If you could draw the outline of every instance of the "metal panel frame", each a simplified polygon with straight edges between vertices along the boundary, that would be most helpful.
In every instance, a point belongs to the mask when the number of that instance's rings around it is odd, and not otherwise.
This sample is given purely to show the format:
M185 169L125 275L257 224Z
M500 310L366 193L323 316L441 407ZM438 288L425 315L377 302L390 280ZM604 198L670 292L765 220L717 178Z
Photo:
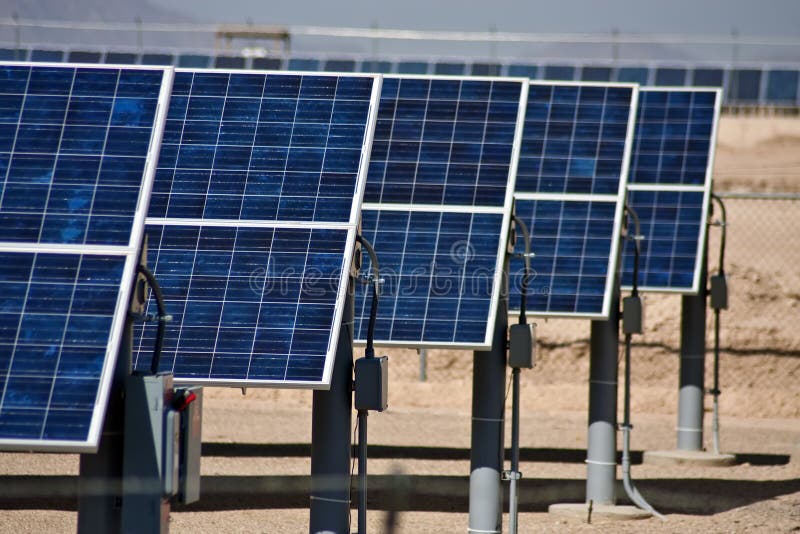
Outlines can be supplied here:
M132 232L128 245L123 247L119 246L50 244L39 244L21 245L17 243L0 243L0 251L97 255L103 254L125 256L125 261L122 278L107 346L94 408L86 441L56 440L0 439L0 450L92 453L97 451L110 393L111 381L117 362L123 330L127 317L135 271L139 261L140 248L144 234L144 224L150 198L168 107L174 74L171 66L113 65L99 64L18 62L1 62L0 65L39 68L118 70L162 71L163 75L145 166L139 198L134 216Z
M675 184L644 184L628 183L628 191L663 191L686 192L703 192L703 201L697 249L693 274L693 282L691 287L680 287L638 286L639 291L658 293L696 295L700 293L700 273L707 239L708 229L707 222L713 186L713 174L719 123L724 89L716 87L680 87L658 86L647 86L639 88L641 92L681 92L685 93L702 92L708 92L715 93L714 117L709 142L709 152L704 184L702 186ZM623 284L622 290L631 290L632 286Z
M385 74L384 79L401 79L467 81L502 82L515 82L520 84L520 98L508 175L506 194L503 207L471 206L439 206L431 204L393 204L367 203L368 209L405 211L409 212L420 211L435 212L486 213L503 214L503 220L499 241L492 288L492 294L486 331L483 343L476 344L452 342L398 341L375 339L374 344L378 346L411 348L418 349L438 349L489 350L492 345L492 338L503 277L503 273L514 198L514 189L521 147L530 79L520 77L451 75ZM365 347L366 340L354 339L354 346Z
M208 219L148 218L145 223L156 225L170 224L187 227L206 226L280 228L342 229L348 231L347 243L344 254L331 331L328 343L322 377L320 381L294 381L239 379L206 379L174 377L174 383L181 384L217 387L265 387L289 389L301 388L326 390L330 388L334 360L341 327L351 271L354 259L356 234L359 230L361 206L365 189L373 138L376 125L378 108L383 76L379 74L305 71L263 70L243 69L210 69L175 68L175 73L239 74L257 76L351 77L371 79L373 83L367 120L349 220L345 222L261 221L229 219Z
M556 87L561 86L615 88L630 88L632 92L623 158L620 170L620 178L617 195L558 193L560 194L515 192L515 199L528 200L579 201L616 202L613 230L602 309L600 314L579 312L571 313L534 311L527 308L526 317L547 317L577 319L605 319L609 318L614 282L613 274L618 269L621 262L621 252L620 247L623 212L626 199L631 157L633 148L640 86L634 83L620 82L591 82L573 81L553 82L541 80L531 80L529 85ZM518 314L520 310L509 307L509 314ZM531 243L532 249L535 253L535 243Z

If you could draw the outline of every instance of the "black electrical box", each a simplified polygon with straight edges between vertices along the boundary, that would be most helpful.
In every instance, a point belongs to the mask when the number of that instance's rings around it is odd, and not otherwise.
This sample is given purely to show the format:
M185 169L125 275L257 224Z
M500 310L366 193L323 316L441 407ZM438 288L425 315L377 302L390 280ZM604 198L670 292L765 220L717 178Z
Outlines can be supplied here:
M623 333L628 334L643 334L643 302L639 296L628 296L623 299Z
M712 309L718 310L727 309L728 307L728 290L726 278L724 274L717 274L710 277L710 302Z
M388 406L388 356L382 356L373 358L361 358L355 361L355 410L363 410L384 411Z
M535 334L535 325L531 323L525 324L511 324L509 331L509 350L508 365L513 368L532 368L534 364Z

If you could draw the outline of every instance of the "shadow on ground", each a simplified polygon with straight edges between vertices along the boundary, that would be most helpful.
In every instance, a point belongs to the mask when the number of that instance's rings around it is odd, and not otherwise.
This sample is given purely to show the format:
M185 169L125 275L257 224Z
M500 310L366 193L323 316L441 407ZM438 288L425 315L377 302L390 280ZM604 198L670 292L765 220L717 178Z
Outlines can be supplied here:
M234 443L208 442L202 444L202 454L205 458L209 456L243 458L248 457L310 457L311 444L284 444ZM454 460L470 460L470 452L469 448L404 446L369 445L369 458L374 459ZM585 463L586 451L582 449L548 448L524 448L520 448L520 461L528 462ZM780 454L736 453L737 462L760 466L773 465L787 465L791 456ZM643 451L634 449L631 453L632 464L642 464ZM506 448L506 460L510 460L510 450ZM617 462L621 464L621 452L618 452Z
M800 479L762 481L705 479L645 479L637 481L637 486L655 508L664 513L709 515L800 491ZM208 511L252 509L305 508L309 507L310 476L207 476L202 478L202 499L190 506L174 506L173 511ZM368 480L370 509L378 510L455 512L468 513L469 476L429 476L400 474L396 475L371 475ZM78 478L73 476L1 476L0 481L0 509L43 509L76 510ZM531 479L522 479L519 494L519 510L525 512L544 512L551 503L582 502L585 496L585 480ZM625 496L623 488L618 484L616 495ZM630 504L621 498L618 504Z

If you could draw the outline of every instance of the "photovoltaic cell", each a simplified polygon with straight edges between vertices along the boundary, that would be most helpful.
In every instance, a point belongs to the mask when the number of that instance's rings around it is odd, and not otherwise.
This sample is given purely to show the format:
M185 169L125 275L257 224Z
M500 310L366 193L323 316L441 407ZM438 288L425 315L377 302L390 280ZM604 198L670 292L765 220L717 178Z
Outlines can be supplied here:
M711 189L713 158L721 96L720 89L693 89L642 88L641 94L627 200L639 216L642 227L641 253L638 285L641 290L693 293L699 291L699 275L706 236L706 218ZM633 281L633 250L629 242L624 245L623 286L630 287Z
M531 82L515 195L515 212L527 225L531 234L533 278L529 282L526 310L532 315L599 318L608 317L613 280L616 268L629 156L632 144L638 91L636 86L623 84ZM516 257L510 263L510 307L519 309L524 265L522 258ZM515 253L523 253L522 240L518 240Z
M382 289L374 340L377 344L419 347L445 347L488 348L499 294L515 174L514 169L520 141L522 115L527 93L527 79L403 76L384 78L362 214L362 232L376 247L385 284ZM370 311L369 286L358 286L356 292L356 340L364 343Z
M142 237L146 206L153 178L153 161L148 156L160 137L171 78L171 70L105 66L95 68L66 65L0 64L0 273L0 449L87 451L97 447Z
M174 319L168 324L160 368L174 373L177 382L216 385L327 387L337 341L350 269L381 79L362 75L310 74L177 70L147 222L148 262L163 286L167 307ZM147 368L157 325L145 325L135 330L136 367Z

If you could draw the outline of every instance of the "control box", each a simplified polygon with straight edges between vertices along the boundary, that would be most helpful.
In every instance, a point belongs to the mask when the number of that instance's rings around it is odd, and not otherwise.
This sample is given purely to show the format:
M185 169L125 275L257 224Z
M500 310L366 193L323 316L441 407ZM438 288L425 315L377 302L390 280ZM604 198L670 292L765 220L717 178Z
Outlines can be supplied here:
M532 368L534 364L535 338L535 324L530 323L524 324L512 324L509 329L509 348L508 365L513 368Z
M388 356L382 356L373 358L361 358L355 361L355 410L365 410L384 411L388 406Z
M710 277L710 302L712 309L719 310L728 309L728 287L726 278L724 274L715 274Z
M638 296L628 296L623 299L623 334L643 334L643 324L644 320L643 315L644 312L642 299Z

